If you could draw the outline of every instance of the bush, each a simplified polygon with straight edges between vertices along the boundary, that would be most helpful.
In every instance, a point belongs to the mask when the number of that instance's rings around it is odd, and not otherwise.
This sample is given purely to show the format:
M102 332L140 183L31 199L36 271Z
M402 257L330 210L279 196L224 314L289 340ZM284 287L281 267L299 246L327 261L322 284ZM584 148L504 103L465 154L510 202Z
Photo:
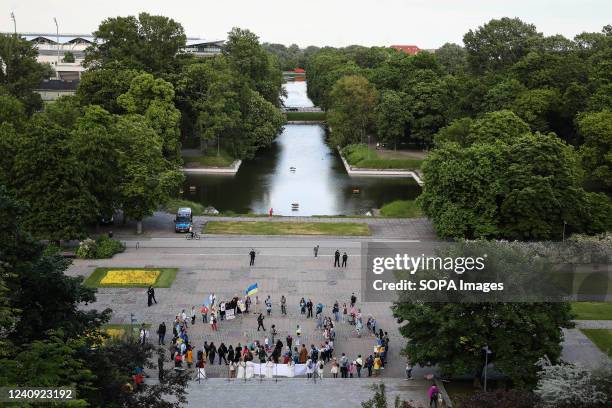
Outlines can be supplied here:
M51 243L49 243L45 248L43 251L43 256L51 256L59 254L61 250L61 248L55 244Z
M95 258L99 259L104 258L111 258L114 254L123 252L125 249L125 245L121 242L117 240L110 238L106 236L100 236L96 241Z
M125 246L122 242L110 238L106 236L101 236L95 240L88 238L81 242L76 252L76 256L81 259L94 259L111 258L114 254L122 252L125 250Z

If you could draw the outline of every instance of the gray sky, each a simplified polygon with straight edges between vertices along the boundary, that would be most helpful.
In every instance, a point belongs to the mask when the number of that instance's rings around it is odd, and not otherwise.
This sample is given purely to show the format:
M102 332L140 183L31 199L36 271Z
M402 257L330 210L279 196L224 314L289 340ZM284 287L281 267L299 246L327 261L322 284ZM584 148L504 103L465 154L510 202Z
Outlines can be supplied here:
M280 0L21 0L2 0L0 10L0 31L13 31L10 11L15 12L18 32L56 32L52 17L57 17L61 33L91 33L105 17L134 15L142 11L171 17L183 25L188 36L222 39L233 26L251 29L264 41L288 44L343 46L353 44L369 45L415 44L422 48L436 48L446 42L461 43L463 34L493 18L505 16L518 17L537 26L538 30L547 35L562 34L570 38L583 31L600 31L604 25L612 23L612 1L608 0L357 0L306 0L302 1Z

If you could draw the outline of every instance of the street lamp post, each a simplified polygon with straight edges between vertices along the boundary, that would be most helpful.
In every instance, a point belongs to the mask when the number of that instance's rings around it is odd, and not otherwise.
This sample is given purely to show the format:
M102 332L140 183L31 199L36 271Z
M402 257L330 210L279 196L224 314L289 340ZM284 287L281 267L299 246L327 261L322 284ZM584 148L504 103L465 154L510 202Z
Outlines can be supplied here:
M57 52L57 59L56 68L60 67L59 66L60 60L60 51L59 32L59 28L58 23L56 18L54 16L54 22L56 26L56 32ZM58 77L59 79L59 73L57 73Z
M14 32L15 36L17 34L16 27L16 19L14 13L15 12L11 12L11 18L13 22L14 26Z
M488 359L488 355L492 353L492 352L488 347L488 345L487 345L483 347L483 349L485 352L485 358L484 377L484 392L488 391L487 390L487 375Z
M565 236L566 222L564 219L563 224L562 238L562 242L564 242L565 238Z

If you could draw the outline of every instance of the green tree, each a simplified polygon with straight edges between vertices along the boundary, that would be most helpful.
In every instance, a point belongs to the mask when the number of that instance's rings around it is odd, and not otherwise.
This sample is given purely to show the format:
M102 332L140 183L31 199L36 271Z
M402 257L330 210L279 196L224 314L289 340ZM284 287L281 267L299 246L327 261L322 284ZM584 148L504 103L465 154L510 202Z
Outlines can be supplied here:
M233 28L228 34L228 39L224 47L223 52L229 63L236 73L245 77L249 85L275 106L279 106L280 102L279 98L282 84L282 73L276 59L271 54L267 53L259 43L259 39L255 34L248 30L237 28Z
M0 93L6 92L20 99L29 115L42 107L42 100L39 94L33 92L43 80L52 76L53 71L50 65L38 63L36 59L38 52L30 42L23 38L9 34L0 34L0 67L4 67L0 70Z
M29 230L39 238L52 240L73 239L82 237L87 223L92 221L97 211L95 199L86 188L83 169L80 162L74 154L70 141L70 131L50 119L49 114L36 114L30 121L26 130L16 141L14 148L15 154L9 182L9 186L19 199L29 203L31 210L30 215L25 221Z
M142 233L142 221L144 217L152 215L153 211L177 192L180 184L183 180L184 175L164 158L162 152L162 139L149 124L148 120L143 115L131 114L116 117L115 131L122 135L123 144L120 148L119 167L122 177L119 187L119 191L121 206L125 216L137 221L137 233Z
M608 110L603 110L598 112L580 114L577 119L577 124L580 136L584 139L584 143L580 148L580 153L583 167L586 171L587 181L595 187L609 191L612 189L612 111Z
M361 76L354 75L344 77L337 81L333 87L330 96L333 104L328 114L328 120L329 124L332 129L331 139L333 144L342 146L352 143L364 143L368 131L374 123L375 118L374 114L379 95L375 87L365 78Z
M510 379L516 387L521 388L535 385L538 367L534 364L541 358L547 356L555 362L561 355L563 335L561 328L571 326L570 305L565 303L414 303L404 300L394 304L394 316L403 324L400 328L400 333L408 339L403 352L409 356L413 364L437 364L443 375L460 375L471 374L480 379L485 361L483 347L488 346L493 353L489 358L496 368ZM436 334L432 335L433 328Z
M464 35L463 39L467 53L468 64L473 72L478 73L502 70L509 67L518 61L530 51L538 43L542 36L536 29L534 25L525 23L517 18L512 19L505 17L500 19L494 19L475 30L470 30Z
M66 51L65 53L64 51L64 55L62 59L62 62L67 63L73 63L75 62L75 58L74 54L70 51Z
M376 121L378 133L378 137L382 142L392 144L396 150L398 142L404 137L405 131L412 120L412 116L405 103L406 94L399 92L388 90L382 93L379 104L376 109Z
M104 68L89 69L82 73L77 90L77 97L82 105L99 105L112 114L122 113L123 109L119 106L117 100L119 96L128 92L132 81L140 72L133 69L124 69L116 62L107 64Z
M170 160L177 161L180 156L180 132L179 128L180 118L180 112L174 105L174 89L171 83L147 73L143 73L133 78L128 91L118 97L117 102L128 114L139 114L146 117L150 125L161 137L164 156Z
M465 71L467 67L467 52L462 46L452 43L446 43L435 51L435 55L436 59L442 67L444 71L448 74L456 75Z
M118 63L124 68L142 70L157 74L174 71L177 69L176 62L176 55L186 46L186 36L182 26L170 18L152 15L142 12L137 17L133 16L109 18L103 21L94 33L94 45L87 49L84 64L89 67L104 67L110 63Z

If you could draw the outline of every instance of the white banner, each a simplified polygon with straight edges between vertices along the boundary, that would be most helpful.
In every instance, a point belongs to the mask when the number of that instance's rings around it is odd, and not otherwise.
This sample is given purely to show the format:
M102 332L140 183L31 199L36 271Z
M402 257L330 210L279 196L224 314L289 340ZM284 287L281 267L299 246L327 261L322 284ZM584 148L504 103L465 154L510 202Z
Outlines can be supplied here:
M272 364L268 366L267 363L259 364L261 363L256 363L248 362L247 365L252 365L254 375L259 376L264 376L269 378L276 377L290 377L301 376L306 375L306 364L296 364L291 366L288 364Z
M225 319L228 320L233 320L235 317L234 310L232 309L228 309L230 310L226 310Z

